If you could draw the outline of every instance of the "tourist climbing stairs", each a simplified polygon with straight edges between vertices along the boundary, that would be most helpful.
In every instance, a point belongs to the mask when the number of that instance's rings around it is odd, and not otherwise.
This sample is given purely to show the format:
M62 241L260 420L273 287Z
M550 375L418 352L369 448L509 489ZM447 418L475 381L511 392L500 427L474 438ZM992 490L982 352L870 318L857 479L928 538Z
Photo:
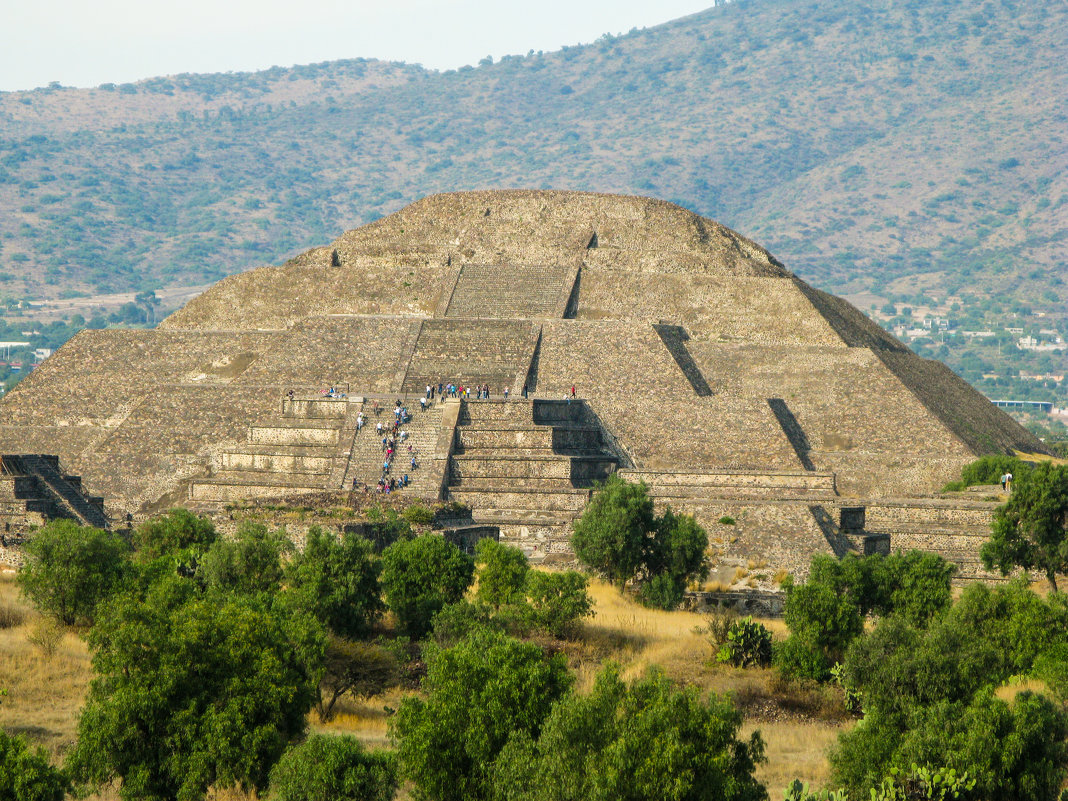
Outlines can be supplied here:
M407 473L410 485L398 490L405 494L436 500L440 492L440 476L430 469L441 428L443 407L441 403L432 403L424 411L418 402L408 402L409 421L400 425L400 431L405 433L404 439L398 442L389 475L399 480ZM380 401L381 410L377 418L372 412L363 429L354 439L346 486L352 487L354 479L358 488L367 487L376 492L386 455L382 443L382 437L387 435L395 420L392 404L387 408L385 403ZM381 421L385 430L378 434L376 424ZM411 469L411 457L415 455L417 468Z

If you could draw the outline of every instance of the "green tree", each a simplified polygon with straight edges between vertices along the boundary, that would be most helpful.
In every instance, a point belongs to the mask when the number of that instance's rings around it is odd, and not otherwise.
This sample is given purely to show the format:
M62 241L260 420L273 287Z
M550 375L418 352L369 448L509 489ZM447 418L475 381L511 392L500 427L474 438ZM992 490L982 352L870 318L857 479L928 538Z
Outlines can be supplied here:
M387 647L384 643L350 640L330 634L327 639L322 677L317 690L316 706L321 723L333 719L335 703L346 694L358 697L381 693L398 678L400 665L395 650Z
M140 525L133 534L133 545L139 562L148 563L164 556L175 560L180 567L191 573L195 568L200 557L216 540L218 535L212 522L207 517L199 517L184 508L173 508L164 515L153 518Z
M239 527L233 539L219 539L206 551L198 567L198 574L208 587L221 591L246 593L275 592L280 589L283 576L282 556L291 550L292 545L284 529L272 532L263 524L245 521Z
M592 615L592 602L588 594L588 579L578 571L555 572L532 570L527 574L525 591L526 602L521 608L521 617L528 624L558 637L572 637L581 620Z
M575 522L572 543L576 554L583 564L602 575L622 592L627 582L636 577L645 563L647 552L647 537L656 529L653 502L644 483L631 483L613 473L588 504L579 520Z
M272 798L278 801L389 801L395 794L398 784L396 757L386 752L367 752L356 738L347 736L313 735L304 742L287 750L269 774Z
M0 801L62 801L69 789L69 783L63 772L51 766L44 749L31 749L22 737L11 736L0 729Z
M799 585L787 584L784 616L791 633L788 639L775 654L775 662L785 674L800 678L827 679L832 664L841 660L847 646L863 629L863 618L858 607L847 594L838 592L825 581L810 581Z
M540 734L523 729L511 737L493 768L493 798L502 801L639 801L656 798L668 801L755 801L768 798L765 789L753 776L754 767L763 760L764 745L758 732L743 740L737 739L742 716L730 701L713 694L703 701L697 688L679 688L657 671L627 686L613 665L602 671L589 695L571 694L555 705Z
M478 541L475 548L476 562L479 566L477 596L478 600L498 610L503 606L522 602L529 572L529 560L519 548L501 544L492 538L485 538Z
M440 535L426 534L410 540L399 540L383 552L381 582L387 603L405 632L414 638L421 638L429 631L432 619L443 607L461 600L472 581L474 572L474 561Z
M384 610L379 582L381 566L373 551L371 543L361 537L347 532L339 539L335 534L314 526L309 529L304 550L294 556L286 570L287 588L284 600L298 608L308 610L331 630L344 637L358 637L364 634Z
M122 798L191 801L203 798L209 786L265 787L269 770L291 740L303 733L317 682L310 666L322 663L322 631L311 617L275 614L259 599L248 596L199 597L191 593L192 582L171 575L151 586L143 598L133 594L115 598L107 604L89 635L95 673L79 723L79 739L68 763L75 778L97 785L120 778Z
M131 570L128 545L116 534L90 527L84 527L68 520L54 520L36 532L24 548L28 559L16 577L21 591L40 611L53 615L66 625L93 623L97 605L120 589Z
M1027 570L1036 569L1044 574L1052 590L1057 591L1057 575L1068 573L1068 466L1055 466L1050 463L1043 463L1014 481L1013 491L1008 502L995 511L991 539L981 548L981 559L988 570L996 568L1006 575L1017 567Z
M390 728L406 775L414 782L420 797L440 801L475 801L490 797L490 775L500 750L514 732L526 732L535 739L554 702L566 692L572 682L563 655L546 656L538 646L513 639L497 632L479 630L450 649L430 648L427 654L427 674L422 684L426 699L410 696L403 699Z

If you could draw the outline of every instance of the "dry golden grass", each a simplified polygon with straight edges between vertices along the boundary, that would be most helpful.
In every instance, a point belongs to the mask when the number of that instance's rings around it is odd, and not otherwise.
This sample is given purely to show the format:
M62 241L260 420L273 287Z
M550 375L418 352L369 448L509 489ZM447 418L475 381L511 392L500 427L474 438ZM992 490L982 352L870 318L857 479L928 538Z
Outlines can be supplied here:
M766 744L767 763L758 767L754 775L768 788L771 799L781 798L783 790L796 778L812 787L825 786L829 779L829 764L826 757L827 750L835 741L838 735L846 727L821 723L785 721L781 722L745 722L740 733L747 738L753 730L759 730Z
M27 639L40 623L40 617L20 600L12 573L0 574L0 604L23 609L25 616L22 625L0 630L0 682L8 693L0 707L0 727L11 734L24 734L37 744L45 746L56 759L68 751L75 739L78 713L83 702L90 677L90 666L88 650L83 640L74 633L64 631L53 656L49 658Z

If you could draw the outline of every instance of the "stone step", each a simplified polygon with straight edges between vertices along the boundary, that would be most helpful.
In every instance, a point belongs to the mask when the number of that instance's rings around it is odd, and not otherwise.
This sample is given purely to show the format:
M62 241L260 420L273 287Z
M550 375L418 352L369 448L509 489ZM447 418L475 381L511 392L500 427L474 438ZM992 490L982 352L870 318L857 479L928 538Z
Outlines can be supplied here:
M602 445L600 429L591 427L560 428L540 427L533 427L522 429L477 428L473 426L461 426L456 429L456 446L465 450L480 448L493 449L542 449L561 453L571 451L598 451Z
M766 499L807 501L818 500L834 500L840 496L822 489L759 487L732 486L686 487L681 486L667 487L653 486L649 488L650 495L658 500L671 503L686 501L698 502L703 501L714 503L721 500Z
M609 457L570 457L557 454L539 453L523 459L512 458L495 453L481 455L481 450L453 456L450 466L450 476L457 481L475 479L543 478L577 480L597 480L605 478L615 467L615 460Z
M531 491L541 493L552 493L560 491L568 491L584 487L574 484L570 478L558 478L511 476L503 478L467 478L457 477L454 473L450 473L450 491L477 492L491 493L496 492Z
M296 398L292 399L284 398L282 416L286 418L305 419L344 419L348 411L349 403L362 403L361 399L313 398Z
M245 449L221 452L218 459L219 469L225 471L247 471L281 473L303 473L324 475L329 474L334 462L334 456L327 448L317 449L289 446L261 446L259 452L249 452L255 445Z
M560 266L537 266L511 267L504 271L499 266L466 264L461 270L445 313L446 317L534 318L558 316L565 293L570 294L569 268Z
M583 490L564 490L544 491L519 489L472 491L449 487L449 497L465 504L483 515L513 512L580 512L585 508L590 492Z
M190 485L189 498L194 501L224 502L251 498L278 497L291 494L322 492L325 488L323 483L312 480L305 476L294 476L271 473L250 474L245 472L221 472L210 478L194 479Z
M248 437L249 444L262 445L295 446L336 446L339 441L340 428L336 427L313 427L306 424L300 425L284 425L275 423L270 425L255 425L250 427Z

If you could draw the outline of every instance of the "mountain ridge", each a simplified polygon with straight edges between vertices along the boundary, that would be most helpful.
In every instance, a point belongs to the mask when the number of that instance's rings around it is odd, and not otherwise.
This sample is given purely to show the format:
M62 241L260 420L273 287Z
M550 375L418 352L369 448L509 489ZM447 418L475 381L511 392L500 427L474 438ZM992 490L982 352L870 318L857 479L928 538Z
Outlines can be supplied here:
M176 76L89 90L50 89L0 95L0 207L19 210L0 226L0 294L39 296L199 282L285 257L437 190L524 186L657 195L715 219L761 243L803 278L836 291L884 289L888 280L909 274L944 275L945 294L973 284L989 292L1063 301L1065 289L1057 280L1068 222L1067 144L1056 133L1068 117L1054 87L1067 84L1066 7L1028 2L859 3L830 9L810 0L743 0L651 28L547 54L507 57L494 64L445 72L361 59L252 73Z

